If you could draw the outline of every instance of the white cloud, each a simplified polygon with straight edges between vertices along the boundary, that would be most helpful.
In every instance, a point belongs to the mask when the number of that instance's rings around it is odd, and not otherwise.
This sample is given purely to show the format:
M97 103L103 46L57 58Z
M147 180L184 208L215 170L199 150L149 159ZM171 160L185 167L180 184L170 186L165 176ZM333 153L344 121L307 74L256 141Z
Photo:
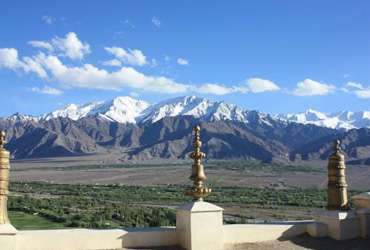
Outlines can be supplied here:
M23 70L27 73L29 72L33 72L37 74L38 76L42 78L46 78L48 77L47 73L42 66L38 61L36 57L32 58L28 57L23 57L23 67L22 65Z
M33 41L29 41L28 44L30 44L32 47L41 48L45 49L49 51L53 51L54 49L52 45L48 42L44 41L39 41L35 40Z
M41 20L47 24L49 24L49 25L54 23L56 20L56 18L52 16L45 15L41 17Z
M168 62L172 59L167 55L165 55L164 58L165 61Z
M361 89L359 90L363 89L364 89L364 88L361 83L351 82L352 81L348 82L347 81L346 87L350 88Z
M352 93L356 95L357 97L361 98L366 99L370 98L370 87L365 87L360 83L348 81L345 86L341 88L341 90L348 93Z
M16 49L12 48L4 48L0 49L0 68L7 68L15 71L22 70L27 73L29 72L33 72L43 78L47 77L47 73L46 72L39 63L32 58L28 57L24 57L21 61L18 57L18 52Z
M158 28L162 27L161 26L161 21L155 16L153 16L151 20L154 25Z
M120 67L122 65L121 61L120 61L117 59L113 59L111 60L105 61L104 60L103 65L109 66Z
M118 47L105 47L105 50L116 57L117 59L126 64L135 65L137 65L141 66L146 64L147 63L146 56L140 50L136 49L131 50L131 49L126 50L122 48Z
M153 67L157 67L158 65L158 64L157 60L153 58L152 60L151 58L151 62L150 66Z
M123 21L124 24L132 29L135 29L135 25L133 23L132 24L130 20L127 19Z
M115 71L109 71L102 69L90 64L85 64L81 66L66 66L56 55L48 55L41 53L32 57L24 57L22 61L18 59L18 53L16 49L0 49L0 67L5 67L14 70L22 70L27 73L32 72L37 73L41 78L46 78L50 81L54 81L65 87L74 87L96 89L115 90L119 90L126 87L147 91L166 93L180 93L193 92L218 95L224 95L234 93L245 93L249 91L256 93L266 91L270 91L277 87L272 87L271 82L267 80L261 80L265 85L255 83L259 81L251 80L249 86L226 86L221 84L211 83L200 84L199 86L189 84L179 83L169 78L162 76L154 76L146 75L138 71L131 67L122 67ZM102 63L108 65L119 66L120 61L111 60ZM42 89L45 93L47 91L52 93L51 89ZM41 89L34 89L34 91L41 92ZM54 91L54 94L59 93Z
M184 93L189 89L189 85L178 83L171 79L160 76L149 76L137 71L130 67L123 67L116 71L110 72L103 69L100 69L90 64L85 64L80 67L70 67L63 64L57 57L52 55L46 56L41 54L38 58L46 69L51 72L52 79L65 86L70 87L75 87L96 89L119 90L125 87L165 93Z
M10 69L15 69L21 67L21 64L19 60L18 59L18 52L16 49L12 48L3 48L1 49L0 50L0 67L2 67Z
M344 86L340 88L342 91L347 93L351 92L355 90L363 90L364 88L362 84L360 83L358 83L350 81L348 82L344 85Z
M280 89L278 85L277 85L273 82L269 80L258 78L251 78L247 80L247 85L250 92L255 93L259 93L271 91L276 91Z
M53 55L47 55L40 53L33 57L26 57L22 60L19 60L17 50L13 48L0 49L0 67L8 68L15 71L22 70L27 73L32 71L42 77L48 77L49 80L53 80L66 87L75 87L97 89L118 90L126 87L164 93L183 93L189 91L191 86L186 84L178 83L172 79L161 76L149 76L137 71L130 67L123 67L116 71L109 72L103 69L100 69L90 64L85 64L79 67L72 67L63 64L57 56ZM47 73L45 72L49 72L49 78Z
M357 97L361 98L366 99L370 98L370 87L368 88L354 91L354 93L355 93Z
M142 65L148 63L154 67L157 63L154 59L148 62L144 54L139 50L128 50L118 47L108 47L104 49L116 57L111 60L102 62L103 65L120 67L118 69L112 70L107 70L103 68L99 68L91 64L68 65L61 61L59 55L65 55L71 58L82 58L88 49L88 45L79 41L76 34L71 32L66 35L66 38L54 38L50 42L36 41L28 42L33 46L46 49L47 53L41 52L31 57L27 57L19 58L17 49L11 48L6 48L0 49L0 67L27 73L35 73L41 78L45 79L49 82L53 81L64 88L83 88L109 90L120 90L126 88L130 88L134 90L150 91L164 93L184 93L189 92L219 95L223 95L235 93L245 93L249 92L256 93L279 90L279 87L271 81L257 78L252 78L247 81L246 85L233 86L214 83L187 84L176 81L168 77L148 75L138 71L130 66L122 67L122 63L137 65ZM59 90L47 87L43 88L33 88L33 91L57 95L62 93ZM69 45L76 43L78 39L77 46Z
M64 91L62 91L58 89L46 86L45 86L42 88L34 87L30 90L33 92L35 92L45 94L58 96L64 93L62 92Z
M223 85L214 83L206 83L199 86L200 87L195 87L194 91L197 92L205 94L222 95L223 95L234 93L238 91L235 88L231 87L227 87Z
M310 79L306 79L302 81L297 83L296 89L291 93L298 96L309 96L322 95L326 95L331 93L335 90L335 86L329 84L321 83Z
M84 43L78 38L77 34L73 32L70 32L66 34L65 38L55 37L57 38L52 39L52 43L54 47L55 48L61 52L61 55L66 56L73 60L78 59L83 59L86 54L90 53L90 48L89 44L85 43Z
M341 87L340 90L346 93L349 93L350 91L350 90L344 87Z
M36 40L30 41L27 43L34 47L41 48L48 50L48 52L54 52L61 56L67 57L73 60L79 59L79 60L83 59L86 54L90 53L90 47L88 43L84 43L78 38L77 34L73 32L68 32L64 38L56 37L49 41L40 41Z
M222 95L234 93L244 93L248 91L248 88L236 86L229 87L219 84L210 83L202 84L198 86L180 83L177 82L169 78L161 76L152 76L146 75L130 67L123 67L116 71L109 72L103 69L100 69L90 64L85 64L80 67L69 67L65 65L55 56L51 55L47 56L43 54L39 54L37 58L42 64L50 73L51 79L66 87L73 87L97 89L115 90L119 90L126 87L142 90L165 93L183 93L191 91L200 93L204 93L218 95Z
M188 65L189 65L189 63L187 59L183 58L179 58L178 57L177 62L179 65L185 65L183 66Z

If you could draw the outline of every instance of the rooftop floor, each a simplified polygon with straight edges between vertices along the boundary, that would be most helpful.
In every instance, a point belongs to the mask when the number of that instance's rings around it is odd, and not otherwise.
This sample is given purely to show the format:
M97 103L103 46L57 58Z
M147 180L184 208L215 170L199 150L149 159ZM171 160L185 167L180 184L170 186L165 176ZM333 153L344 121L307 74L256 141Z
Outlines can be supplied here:
M293 238L289 240L278 240L256 243L250 243L242 244L230 247L224 250L302 250L306 249L317 250L370 250L370 239L358 239L342 241L338 241L327 238L314 238L307 235L304 235ZM145 250L176 250L181 250L181 248L175 247L159 247L157 248L145 248ZM129 250L144 250L135 248Z
M226 249L229 250L301 250L305 249L320 250L370 250L370 239L356 239L352 240L340 241L333 240L329 238L314 238L307 235L303 235L291 239L282 241L278 240L264 242L258 243L250 243L242 244Z

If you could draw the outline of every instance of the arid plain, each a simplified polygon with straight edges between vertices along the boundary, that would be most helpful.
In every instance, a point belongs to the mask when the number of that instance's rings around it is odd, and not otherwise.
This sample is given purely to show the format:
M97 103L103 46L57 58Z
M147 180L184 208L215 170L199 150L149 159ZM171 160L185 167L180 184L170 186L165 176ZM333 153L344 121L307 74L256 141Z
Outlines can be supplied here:
M189 177L192 164L190 160L157 160L136 162L120 160L120 155L97 155L74 157L47 158L20 160L11 161L11 181L22 182L43 182L73 184L116 184L141 186L170 185L185 185L190 184ZM268 163L259 168L258 162L250 166L247 162L245 166L237 160L209 161L204 162L208 185L213 186L265 187L281 189L295 187L324 189L327 183L326 162L302 162L293 166L275 165L270 167ZM370 188L370 166L347 165L347 177L350 189L355 190L365 190Z

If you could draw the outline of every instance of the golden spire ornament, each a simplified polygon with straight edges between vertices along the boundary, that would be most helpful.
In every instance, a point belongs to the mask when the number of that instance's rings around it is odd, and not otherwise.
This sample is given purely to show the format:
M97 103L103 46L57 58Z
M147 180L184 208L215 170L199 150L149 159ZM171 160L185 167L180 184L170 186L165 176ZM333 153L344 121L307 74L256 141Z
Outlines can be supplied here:
M0 131L0 225L2 224L6 224L10 223L9 220L7 210L7 198L9 191L8 192L9 178L9 172L10 166L9 162L10 154L4 147L4 145L6 142L6 134L4 131Z
M204 167L201 162L201 160L205 158L206 155L200 150L202 143L200 139L200 126L198 125L193 128L194 134L194 142L193 140L194 151L189 155L192 160L193 158L192 173L190 177L190 178L193 182L193 186L192 187L186 194L190 196L192 196L194 201L203 201L203 198L211 193L211 189L207 188L204 186L204 182L206 178L204 171Z
M328 196L327 205L327 210L349 210L349 203L348 199L347 186L345 172L345 159L344 155L341 150L340 145L340 141L336 139L333 143L333 148L334 152L330 155L329 159L328 168L328 188L327 192Z

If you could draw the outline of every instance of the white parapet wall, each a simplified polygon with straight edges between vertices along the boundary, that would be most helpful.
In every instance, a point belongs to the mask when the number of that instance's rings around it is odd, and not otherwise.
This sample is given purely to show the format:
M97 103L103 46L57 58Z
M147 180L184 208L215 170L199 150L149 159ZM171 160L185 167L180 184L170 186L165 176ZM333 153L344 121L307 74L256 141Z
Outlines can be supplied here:
M83 229L40 230L36 230L18 231L16 235L0 235L0 250L98 250L130 248L146 248L151 247L179 245L179 238L174 227L161 227L159 228L142 228L101 230ZM301 222L293 222L278 224L244 224L224 225L222 228L222 235L223 243L225 247L236 244L252 242L259 242L280 239L288 239L292 237L306 233L308 221Z
M281 239L287 239L303 234L307 232L307 225L313 222L311 221L304 221L300 222L293 222L277 224L243 224L223 225L223 241L224 245L228 245L259 242Z
M136 247L149 247L173 245L177 244L176 232L174 227L165 227L161 228L144 228L122 229L102 230L80 229L45 230L37 230L19 231L15 238L16 241L14 250L91 250L114 249L118 249ZM1 248L1 250L9 250L5 249Z

